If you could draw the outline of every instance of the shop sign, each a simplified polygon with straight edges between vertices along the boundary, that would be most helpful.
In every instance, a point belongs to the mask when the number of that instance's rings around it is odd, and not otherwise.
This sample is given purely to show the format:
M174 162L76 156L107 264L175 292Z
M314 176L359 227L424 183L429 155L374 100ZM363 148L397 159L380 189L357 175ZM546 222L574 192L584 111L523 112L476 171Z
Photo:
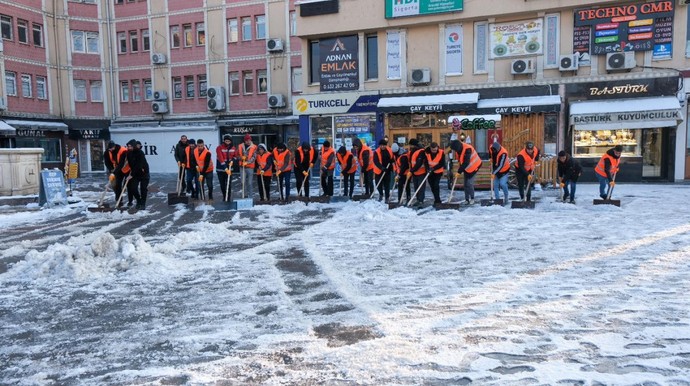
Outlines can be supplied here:
M45 131L36 129L17 129L16 132L16 136L21 137L45 137Z
M229 130L225 131L231 134L249 134L254 133L254 128L252 127L241 126L237 127L233 127Z
M670 95L676 95L678 86L678 77L667 77L663 78L657 78L641 79L632 81L628 80L619 81L588 83L575 83L566 85L566 95L570 98L580 97L588 99L618 99L622 98L643 97Z
M645 94L649 92L649 85L641 84L627 84L622 86L618 86L590 87L590 96L610 95L631 94Z
M489 58L492 59L507 57L542 54L543 50L543 19L535 19L524 21L496 24L489 24L490 40L490 47Z
M102 138L100 136L101 130L89 129L79 129L80 137L83 139L98 139Z
M39 195L39 205L43 206L44 205L50 206L57 205L68 205L67 199L66 188L63 173L57 169L49 170L45 169L41 171Z
M571 115L570 120L570 124L574 125L603 124L623 122L646 121L673 120L681 121L681 118L679 110L650 110L652 111L634 112L606 113L588 114Z
M664 0L647 3L622 5L597 8L579 9L574 12L575 22L575 27L589 26L593 40L593 55L601 55L612 52L633 51L648 51L654 49L654 45L663 43L658 41L659 37L654 37L664 32L670 19L671 26L674 13L674 0ZM658 32L657 23L662 23L662 31ZM670 34L665 37L670 39Z
M401 79L401 33L398 31L387 31L386 52L387 79Z
M335 116L335 126L337 134L350 134L369 133L370 129L370 116L354 115L346 115L344 116Z
M451 124L453 131L464 130L474 130L491 129L495 129L497 124L496 120L492 119L486 119L482 117L467 118L459 117L451 117Z
M410 16L415 16L450 12L463 11L463 0L386 0L385 15L386 18L392 18Z
M359 93L354 93L321 94L309 95L305 95L294 100L293 105L293 111L297 112L301 115L326 114L351 113L356 113L375 112L380 96L376 94L363 95Z
M319 44L320 56L320 91L343 91L358 90L359 84L358 35L352 35L320 40Z
M454 25L447 25L445 28L445 61L446 69L445 67L446 74L462 74L462 65L463 43L462 45L463 35L462 24L456 24Z

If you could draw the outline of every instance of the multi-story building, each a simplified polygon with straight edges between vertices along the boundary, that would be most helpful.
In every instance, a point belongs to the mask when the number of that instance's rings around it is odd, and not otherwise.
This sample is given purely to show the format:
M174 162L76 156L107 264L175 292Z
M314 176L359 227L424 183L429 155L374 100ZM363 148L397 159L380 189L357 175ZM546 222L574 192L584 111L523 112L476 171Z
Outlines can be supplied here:
M688 141L686 120L688 87L684 83L690 65L689 9L683 0L626 1L590 0L486 0L482 1L438 0L325 0L298 4L298 34L302 39L304 68L303 95L293 99L293 111L300 116L300 130L316 143L327 140L348 146L354 136L372 142L385 136L402 144L415 137L425 144L435 141L446 147L450 139L468 137L481 154L497 139L514 157L528 139L549 155L564 149L579 159L586 169L582 180L594 180L592 169L602 154L616 144L625 147L619 181L662 180L675 181L685 179Z
M271 145L280 138L294 147L299 138L298 119L290 113L292 96L301 86L301 41L296 35L294 0L261 0L247 1L225 0L80 0L76 1L0 0L1 41L0 48L0 72L5 75L0 82L0 144L4 147L41 147L45 148L44 167L60 167L69 148L78 148L81 172L103 171L104 144L110 139L122 144L132 138L142 141L153 172L175 170L172 148L183 133L191 138L203 138L209 147L215 147L223 135L230 134L238 144L245 134L251 134L255 142Z

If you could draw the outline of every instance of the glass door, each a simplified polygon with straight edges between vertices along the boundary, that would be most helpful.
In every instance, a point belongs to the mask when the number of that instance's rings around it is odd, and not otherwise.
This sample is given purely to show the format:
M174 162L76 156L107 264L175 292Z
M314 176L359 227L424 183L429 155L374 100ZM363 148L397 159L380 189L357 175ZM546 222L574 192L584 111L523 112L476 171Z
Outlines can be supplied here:
M661 168L662 162L662 134L661 129L657 128L653 129L645 129L641 130L642 134L642 152L643 164L642 177L647 178L662 177L662 172Z

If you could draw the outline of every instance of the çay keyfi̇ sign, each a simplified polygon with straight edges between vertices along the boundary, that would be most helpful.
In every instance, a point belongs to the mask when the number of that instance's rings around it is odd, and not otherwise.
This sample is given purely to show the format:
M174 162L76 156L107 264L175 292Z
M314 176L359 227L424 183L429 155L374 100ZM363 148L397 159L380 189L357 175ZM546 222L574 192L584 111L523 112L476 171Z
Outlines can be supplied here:
M459 11L463 11L463 0L386 0L385 18L391 18L424 15Z
M357 90L359 86L358 36L352 35L320 40L319 44L320 58L320 91L346 91Z

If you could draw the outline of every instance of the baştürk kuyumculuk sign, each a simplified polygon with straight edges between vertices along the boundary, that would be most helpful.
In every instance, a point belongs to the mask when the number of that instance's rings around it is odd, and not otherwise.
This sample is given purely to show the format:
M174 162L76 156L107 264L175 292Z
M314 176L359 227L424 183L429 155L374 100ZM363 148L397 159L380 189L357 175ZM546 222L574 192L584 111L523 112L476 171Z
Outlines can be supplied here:
M355 35L320 40L319 44L320 56L320 91L350 91L359 89L358 37Z

